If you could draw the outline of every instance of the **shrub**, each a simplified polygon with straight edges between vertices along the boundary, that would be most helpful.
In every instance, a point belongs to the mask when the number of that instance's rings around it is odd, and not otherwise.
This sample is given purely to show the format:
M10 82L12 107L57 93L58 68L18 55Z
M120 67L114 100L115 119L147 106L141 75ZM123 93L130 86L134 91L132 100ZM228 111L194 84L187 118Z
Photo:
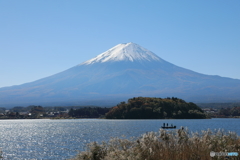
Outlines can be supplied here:
M108 143L104 142L99 144L95 142L88 144L87 151L81 152L74 158L71 160L157 160L161 159L172 160L177 160L181 159L188 160L203 160L218 159L218 157L210 157L210 151L219 152L240 152L240 137L236 133L232 132L225 132L222 130L217 130L213 131L209 130L194 133L182 128L177 130L171 131L160 129L159 132L151 132L143 134L142 136L136 139L132 140L123 139L115 138L111 139ZM229 159L239 159L240 156L236 157L229 157Z

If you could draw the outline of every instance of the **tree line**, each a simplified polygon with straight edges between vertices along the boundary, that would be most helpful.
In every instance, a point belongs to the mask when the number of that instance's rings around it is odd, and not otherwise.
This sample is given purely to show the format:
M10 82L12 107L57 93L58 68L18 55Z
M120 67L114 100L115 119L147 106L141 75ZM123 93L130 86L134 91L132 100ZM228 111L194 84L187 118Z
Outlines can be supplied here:
M195 104L191 102L188 103L181 99L175 97L169 98L161 98L139 97L134 97L125 102L121 102L117 105L111 108L105 108L93 106L87 106L83 107L79 106L71 107L50 107L34 106L34 105L26 107L15 107L9 110L8 115L3 115L7 118L42 118L46 117L73 118L95 118L118 119L171 119L169 118L176 119L197 119L206 118L206 116L201 108ZM235 114L233 115L240 113L235 111L227 111L223 110L224 114L230 112ZM25 112L28 111L27 114L23 115L21 113Z
M234 106L236 107L228 108L221 108L218 112L218 116L221 117L221 116L226 117L239 117L240 115L240 107Z
M71 117L80 118L101 118L101 117L103 118L108 111L109 113L110 108L92 107L83 107L85 108L73 109L71 108L69 111L68 115Z

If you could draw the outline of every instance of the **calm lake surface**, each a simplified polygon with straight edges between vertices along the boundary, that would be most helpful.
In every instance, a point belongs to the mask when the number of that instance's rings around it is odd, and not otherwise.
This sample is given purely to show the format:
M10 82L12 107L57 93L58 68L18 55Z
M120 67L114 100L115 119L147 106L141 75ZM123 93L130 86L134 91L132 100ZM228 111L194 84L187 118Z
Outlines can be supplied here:
M209 128L212 130L217 129L223 129L226 131L233 131L240 135L240 119L219 119L190 120L117 120L89 119L61 120L18 120L0 120L0 144L3 154L4 160L27 160L64 160L75 156L79 150L85 150L85 145L90 142L95 141L106 141L113 137L121 137L126 136L123 138L138 137L144 133L152 131L157 132L163 123L166 123L176 125L178 129L181 126L187 127L191 131L196 131L205 130Z

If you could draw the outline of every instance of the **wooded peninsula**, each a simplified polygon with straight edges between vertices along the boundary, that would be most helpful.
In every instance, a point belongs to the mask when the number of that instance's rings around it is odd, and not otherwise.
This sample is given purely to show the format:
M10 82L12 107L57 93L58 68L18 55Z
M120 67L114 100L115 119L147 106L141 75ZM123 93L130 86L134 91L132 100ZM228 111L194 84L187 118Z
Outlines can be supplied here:
M199 107L195 104L191 102L188 103L181 99L173 97L171 98L163 98L165 99L160 98L140 97L135 97L130 99L129 99L127 103L123 102L114 107L107 113L105 117L108 119L201 119L206 118L206 116L201 108Z

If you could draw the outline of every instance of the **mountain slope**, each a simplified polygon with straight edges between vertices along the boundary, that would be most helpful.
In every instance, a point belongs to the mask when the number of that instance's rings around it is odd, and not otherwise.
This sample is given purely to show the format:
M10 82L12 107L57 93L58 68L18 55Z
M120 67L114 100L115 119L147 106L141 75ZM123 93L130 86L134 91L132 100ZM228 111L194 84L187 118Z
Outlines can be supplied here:
M239 101L240 87L240 80L206 75L182 68L163 60L153 53L138 45L133 43L120 44L101 54L96 57L60 73L29 83L17 86L0 88L0 106L6 105L37 104L59 103L62 104L92 104L97 103L94 105L105 104L106 101L113 100L113 103L117 103L121 100L125 100L134 96L177 97L190 101L198 102Z

